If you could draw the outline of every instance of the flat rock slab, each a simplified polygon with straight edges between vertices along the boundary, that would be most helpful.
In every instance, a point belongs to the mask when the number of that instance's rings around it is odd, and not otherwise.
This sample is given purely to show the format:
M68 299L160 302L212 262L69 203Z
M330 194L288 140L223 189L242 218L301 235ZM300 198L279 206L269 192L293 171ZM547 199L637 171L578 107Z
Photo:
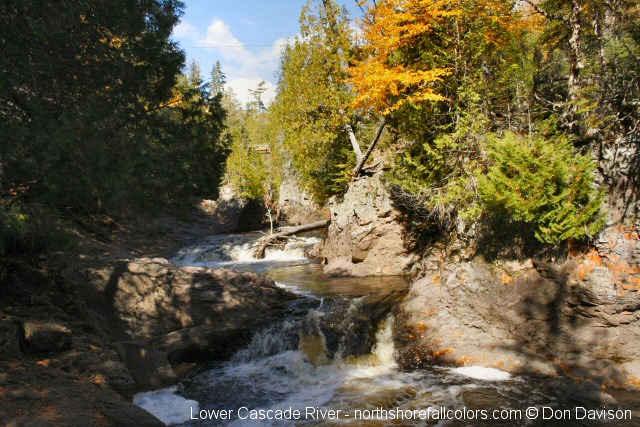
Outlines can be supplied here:
M71 331L64 326L54 322L36 321L27 321L23 324L25 341L33 351L41 353L54 352L60 352L71 348L73 341L73 337Z

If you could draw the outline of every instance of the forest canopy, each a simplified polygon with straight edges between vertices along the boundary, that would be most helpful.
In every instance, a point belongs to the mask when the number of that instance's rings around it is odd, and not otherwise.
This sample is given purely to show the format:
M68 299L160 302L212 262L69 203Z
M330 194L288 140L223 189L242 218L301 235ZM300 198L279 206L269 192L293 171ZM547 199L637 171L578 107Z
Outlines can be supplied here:
M310 1L301 18L303 35L285 49L276 108L291 155L308 187L325 197L343 192L348 182L367 170L353 167L362 149L348 140L373 141L371 165L383 165L396 201L443 231L486 217L500 217L529 228L541 242L554 244L594 236L603 224L603 188L598 189L595 154L602 146L637 141L640 122L640 9L635 2L598 0L528 0L520 2L493 0L462 2L446 0L383 0L358 2L364 13L357 32L350 29L349 18L332 0ZM386 129L381 139L370 138L377 125Z
M0 5L0 43L3 47L0 69L0 193L2 200L0 207L0 255L24 249L33 236L50 228L37 225L48 215L40 211L53 208L59 211L86 213L123 213L162 206L178 206L189 202L193 196L216 198L228 149L221 137L225 113L221 106L221 96L213 95L195 64L183 72L185 56L170 36L182 13L182 3L175 0L144 0L129 2L108 0L92 1L29 2L9 0Z
M383 170L396 201L444 233L481 218L498 217L527 226L541 242L553 244L593 236L602 225L603 190L593 154L605 145L638 141L640 128L640 6L631 0L483 0L465 3L448 0L400 0L358 1L364 16L355 22L334 0L309 0L300 13L300 34L283 48L275 102L265 106L262 85L252 91L254 99L243 107L226 87L224 72L219 62L208 75L194 61L185 67L185 55L170 36L182 13L183 4L176 0L27 2L10 0L1 4L0 121L0 256L35 248L33 235L57 227L47 223L49 209L82 214L135 212L166 206L186 206L197 197L216 198L221 184L231 185L239 196L260 200L272 215L277 213L278 188L285 174L294 174L320 203L344 192L352 180Z

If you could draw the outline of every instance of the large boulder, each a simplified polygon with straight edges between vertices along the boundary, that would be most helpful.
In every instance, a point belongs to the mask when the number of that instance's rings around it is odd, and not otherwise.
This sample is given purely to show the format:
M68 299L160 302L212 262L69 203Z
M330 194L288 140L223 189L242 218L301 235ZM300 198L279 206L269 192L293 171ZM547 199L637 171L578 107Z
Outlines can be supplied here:
M240 329L256 327L287 312L287 301L296 297L292 294L277 286L272 279L251 273L222 269L211 269L200 267L178 267L161 258L116 262L105 268L87 270L87 277L92 289L103 302L106 314L112 317L116 330L113 335L127 338L146 339L199 325L223 325L226 331L230 324Z
M355 181L340 202L335 198L330 201L331 223L321 254L327 261L324 272L331 275L369 276L374 275L402 275L407 273L415 258L409 252L404 238L405 232L403 213L396 208L382 180L382 173L378 173L371 177Z
M139 389L148 389L170 384L175 380L175 376L168 366L167 360L173 364L205 359L224 359L250 340L256 329L288 312L288 302L297 297L277 286L272 279L251 273L199 267L178 267L163 259L143 259L115 262L103 268L85 270L86 298L92 313L103 318L118 354L131 373Z

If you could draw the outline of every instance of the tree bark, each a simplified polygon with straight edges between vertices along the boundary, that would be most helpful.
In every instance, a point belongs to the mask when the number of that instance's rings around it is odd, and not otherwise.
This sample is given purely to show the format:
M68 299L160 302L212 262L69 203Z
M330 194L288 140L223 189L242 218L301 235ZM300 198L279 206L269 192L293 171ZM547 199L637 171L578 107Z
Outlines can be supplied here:
M255 257L259 259L264 258L266 248L269 244L275 240L282 238L288 237L297 233L323 228L327 226L330 222L330 220L321 220L313 223L301 225L299 226L289 227L282 231L263 237L262 241L258 247L256 251Z
M387 123L383 120L378 127L374 138L369 146L367 150L358 162L356 166L353 171L353 175L354 179L358 177L364 166L364 165L373 151L378 142L386 124Z
M346 124L345 127L347 131L348 135L354 151L356 155L356 161L358 162L362 159L363 155L361 149L354 132L350 124Z

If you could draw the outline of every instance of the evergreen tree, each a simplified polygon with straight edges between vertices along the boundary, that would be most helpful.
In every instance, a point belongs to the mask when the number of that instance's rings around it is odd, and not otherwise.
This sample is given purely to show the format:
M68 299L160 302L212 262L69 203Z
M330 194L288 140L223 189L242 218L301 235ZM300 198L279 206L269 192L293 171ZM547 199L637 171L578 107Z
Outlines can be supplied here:
M346 81L348 64L352 50L352 37L346 10L341 9L331 0L319 2L310 0L301 13L301 35L284 49L281 61L280 80L273 110L283 134L284 145L291 156L294 166L300 173L305 185L311 189L319 200L343 191L350 179L355 160L345 125L352 123L353 113L351 106L353 95Z
M536 238L544 243L556 244L568 240L578 240L595 235L604 224L604 218L600 210L603 200L603 194L594 189L595 163L590 153L575 155L572 143L564 136L545 138L537 134L530 138L524 138L508 132L504 137L490 136L488 140L488 150L491 166L486 177L480 177L479 190L483 201L487 206L489 212L501 214L504 210L513 220L530 224L534 229Z
M222 70L222 68L219 60L217 60L216 63L212 69L210 75L211 80L210 85L210 92L212 96L217 96L225 92L226 77Z

